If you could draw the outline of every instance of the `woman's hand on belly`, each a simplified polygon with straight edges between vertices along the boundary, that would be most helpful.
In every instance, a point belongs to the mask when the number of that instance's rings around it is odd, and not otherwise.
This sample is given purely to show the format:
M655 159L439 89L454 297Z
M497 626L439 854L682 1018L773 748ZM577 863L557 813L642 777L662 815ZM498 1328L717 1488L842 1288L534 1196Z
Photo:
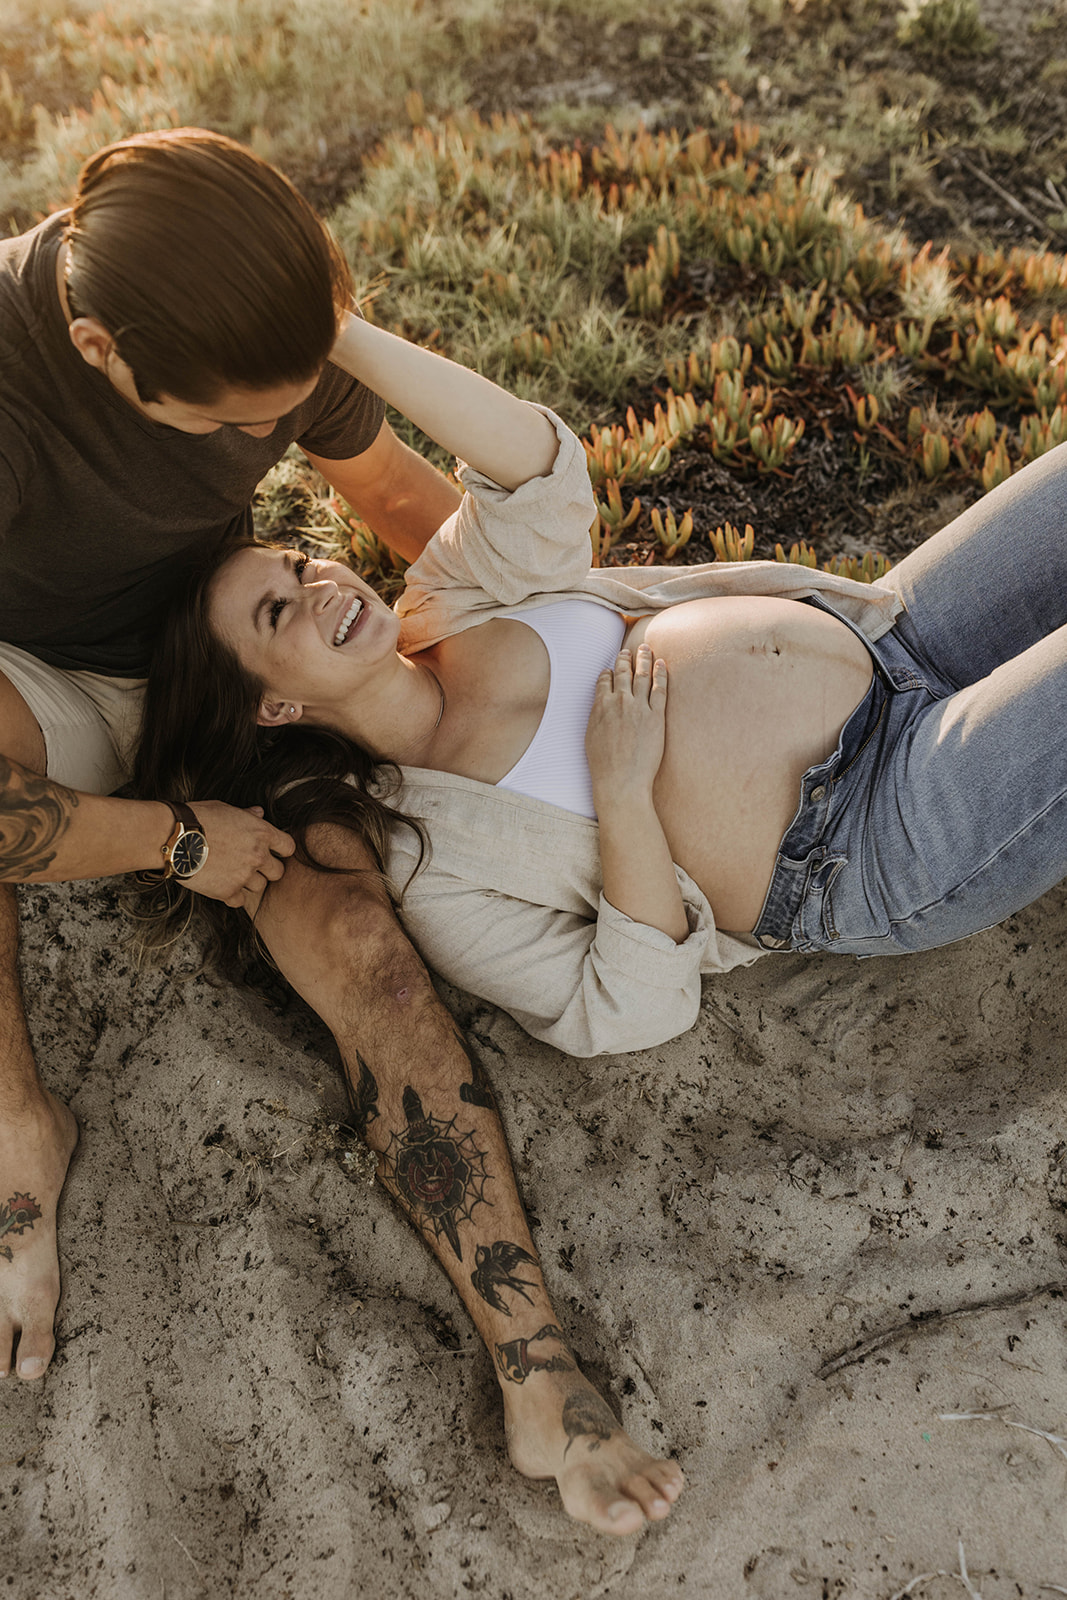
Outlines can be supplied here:
M663 659L655 659L650 646L643 644L638 647L635 664L630 649L624 647L617 658L614 671L607 669L600 674L586 736L586 749L597 810L621 801L651 804L653 786L663 757L666 725L667 667Z
M660 929L681 944L690 933L669 847L653 803L653 787L663 757L667 692L667 663L655 659L648 645L639 645L635 664L628 648L621 651L613 670L601 673L585 740L598 821L604 894L614 907L637 922Z

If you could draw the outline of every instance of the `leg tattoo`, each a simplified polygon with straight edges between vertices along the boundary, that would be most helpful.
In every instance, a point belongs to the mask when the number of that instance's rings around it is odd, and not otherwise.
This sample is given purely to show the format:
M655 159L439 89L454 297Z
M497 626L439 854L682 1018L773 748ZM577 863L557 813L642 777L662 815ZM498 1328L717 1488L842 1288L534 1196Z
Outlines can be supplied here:
M365 1140L369 1123L378 1118L378 1089L376 1080L357 1050L354 1057L358 1068L358 1080L353 1084L346 1070L345 1083L353 1122L358 1133Z
M9 1234L21 1234L33 1226L34 1221L41 1218L42 1212L36 1201L26 1194L15 1193L7 1202L0 1206L0 1239ZM14 1259L13 1252L9 1245L0 1244L0 1255L10 1262Z
M455 1037L466 1055L471 1067L471 1081L461 1084L459 1092L461 1101L495 1112L497 1107L491 1084L480 1061L474 1053L462 1032L456 1027Z
M525 1290L536 1286L535 1281L518 1277L515 1268L528 1265L537 1270L537 1260L522 1248L511 1242L500 1240L489 1246L478 1246L476 1254L476 1268L471 1277L471 1282L480 1297L495 1309L509 1317L511 1313L500 1291L504 1289L514 1290L530 1304L534 1302Z
M417 1224L436 1239L445 1235L457 1259L463 1260L458 1230L459 1221L469 1220L476 1204L490 1204L483 1195L488 1176L485 1167L485 1153L475 1146L473 1132L457 1132L454 1117L448 1121L427 1115L415 1090L409 1086L404 1090L403 1105L407 1126L403 1132L393 1135L384 1157L384 1177Z
M550 1339L563 1346L563 1336L558 1326L551 1324L543 1327L530 1339L517 1339L495 1347L496 1360L501 1373L506 1380L521 1385L532 1372L540 1370L549 1371L576 1371L576 1364L570 1356L565 1353L547 1356L538 1355L530 1347L542 1340Z

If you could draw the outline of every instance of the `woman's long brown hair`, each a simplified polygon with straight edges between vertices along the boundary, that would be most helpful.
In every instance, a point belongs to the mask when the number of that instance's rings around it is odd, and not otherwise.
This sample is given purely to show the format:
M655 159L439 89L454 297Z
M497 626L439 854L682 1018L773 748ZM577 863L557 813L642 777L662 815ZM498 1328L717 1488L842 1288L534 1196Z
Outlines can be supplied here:
M344 871L318 862L308 844L309 832L318 824L337 824L359 835L387 887L388 836L393 828L406 825L419 836L419 867L427 846L421 826L384 802L400 785L399 769L392 763L376 761L357 745L323 728L259 728L256 720L264 686L244 668L231 648L213 632L208 619L211 584L222 563L238 548L266 547L254 539L230 545L208 567L191 573L168 614L154 654L132 787L138 798L172 801L221 800L240 807L262 806L269 821L295 837L298 859L322 872ZM248 914L187 890L175 879L138 884L126 899L138 929L135 939L140 955L150 957L170 946L190 928L202 936L205 961L229 975L252 981L271 967Z

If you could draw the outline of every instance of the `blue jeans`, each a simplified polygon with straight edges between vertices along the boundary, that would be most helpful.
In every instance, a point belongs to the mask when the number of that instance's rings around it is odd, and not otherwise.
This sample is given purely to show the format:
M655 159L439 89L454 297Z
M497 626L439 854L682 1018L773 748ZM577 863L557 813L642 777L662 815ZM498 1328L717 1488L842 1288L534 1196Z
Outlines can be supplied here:
M1067 877L1067 445L1062 445L1015 475L912 553L881 582L901 595L908 612L870 649L876 671L868 694L849 719L833 755L804 774L797 813L783 839L755 936L765 948L873 956L929 949L969 935L1004 919Z

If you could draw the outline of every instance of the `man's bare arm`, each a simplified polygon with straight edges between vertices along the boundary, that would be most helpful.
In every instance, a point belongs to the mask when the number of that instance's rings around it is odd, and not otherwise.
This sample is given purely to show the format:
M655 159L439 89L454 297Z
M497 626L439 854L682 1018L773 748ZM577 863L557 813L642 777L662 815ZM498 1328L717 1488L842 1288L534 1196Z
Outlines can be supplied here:
M457 509L461 498L454 485L428 461L398 438L386 421L374 442L362 455L342 460L331 460L306 453L312 464L384 542L408 562L415 560L434 533Z
M21 883L55 882L94 878L161 867L161 851L175 824L170 808L162 802L125 800L76 791L34 772L16 761L0 754L0 882ZM210 801L197 803L197 815L210 845L207 864L191 883L199 892L240 905L247 887L281 876L282 861L294 848L292 839L254 813Z

